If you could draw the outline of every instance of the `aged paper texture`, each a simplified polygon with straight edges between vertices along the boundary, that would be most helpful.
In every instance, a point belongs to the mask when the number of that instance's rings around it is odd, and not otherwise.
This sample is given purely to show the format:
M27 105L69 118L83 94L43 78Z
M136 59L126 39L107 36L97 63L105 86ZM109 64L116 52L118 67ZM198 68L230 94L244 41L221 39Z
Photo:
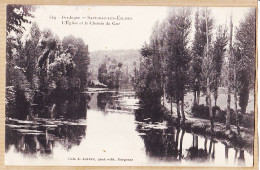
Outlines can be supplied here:
M1 169L79 169L87 167L95 169L104 168L129 168L144 169L159 168L198 169L202 168L217 169L237 168L242 169L258 169L257 102L257 20L258 14L257 1L249 0L233 1L229 0L224 3L219 1L173 1L169 2L151 1L89 1L88 3L81 1L70 2L52 1L1 1L1 70L0 157Z

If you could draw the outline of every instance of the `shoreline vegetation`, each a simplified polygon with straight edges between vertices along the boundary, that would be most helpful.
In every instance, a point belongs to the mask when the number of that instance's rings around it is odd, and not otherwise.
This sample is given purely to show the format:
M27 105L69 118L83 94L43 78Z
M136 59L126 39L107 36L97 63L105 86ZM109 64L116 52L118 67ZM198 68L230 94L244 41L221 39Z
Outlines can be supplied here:
M255 133L254 126L254 111L248 109L250 93L254 93L255 73L255 9L250 9L234 32L231 14L228 25L214 25L214 19L209 8L197 8L192 12L191 8L181 7L171 9L166 19L160 23L156 22L149 43L145 43L140 51L141 55L139 62L133 62L133 73L129 72L130 68L120 60L106 56L104 60L99 66L94 68L97 75L91 75L90 70L91 60L88 46L82 38L77 38L71 35L61 39L50 30L41 30L37 24L33 22L25 41L22 37L25 30L21 23L31 23L26 19L32 17L31 11L36 10L32 6L8 5L6 55L6 117L15 118L25 120L44 117L53 118L58 115L67 116L75 119L86 115L88 109L86 105L90 97L86 94L82 95L88 87L99 87L111 89L133 89L140 102L141 109L150 109L149 116L158 118L162 116L175 126L191 132L220 140L235 147L244 148L252 154ZM225 95L225 108L220 108L218 101L223 99L219 95ZM191 29L196 30L192 40L190 37ZM192 99L187 100L187 93L192 94ZM205 95L206 104L202 106L202 99ZM190 111L185 110L185 103L189 105ZM224 92L219 91L222 87L228 90ZM21 15L16 12L20 10Z
M133 81L133 86L138 98L145 107L152 110L156 108L163 112L164 116L177 126L195 133L229 141L235 146L246 148L252 152L253 150L255 114L253 105L249 103L250 93L254 93L255 71L255 9L251 8L245 14L239 25L233 28L233 18L232 13L228 14L226 24L220 25L216 25L215 18L212 14L211 8L199 8L193 9L186 7L177 7L168 11L168 15L163 21L155 23L150 39L149 43L145 42L140 51L142 55L139 67L135 69ZM185 109L186 102L190 105L190 111L187 113ZM225 101L221 101L219 106L218 101L222 99L223 94L225 97ZM205 98L205 105L202 104L202 98ZM187 98L189 92L193 97ZM225 105L225 108L219 108ZM167 102L169 104L166 109ZM172 113L176 110L176 114Z
M198 118L193 117L191 112L186 116L189 117L185 120L185 124L180 124L177 118L177 116L172 115L169 108L166 107L162 105L160 107L162 114L163 112L163 117L173 125L182 129L188 132L191 132L195 134L203 136L207 138L212 138L220 141L227 144L227 145L231 145L235 147L242 148L246 150L250 153L252 154L254 149L253 144L254 146L254 130L247 128L241 127L241 129L240 136L237 135L236 131L236 127L235 125L231 125L231 129L229 133L227 133L225 126L225 124L217 122L218 123L215 122L214 132L212 133L211 129L210 120Z

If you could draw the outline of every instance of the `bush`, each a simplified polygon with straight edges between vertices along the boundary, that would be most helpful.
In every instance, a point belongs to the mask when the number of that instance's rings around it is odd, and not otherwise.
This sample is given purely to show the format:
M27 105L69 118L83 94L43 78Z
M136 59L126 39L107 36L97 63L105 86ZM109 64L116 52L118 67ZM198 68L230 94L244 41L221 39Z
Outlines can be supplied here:
M194 105L191 110L192 110L192 114L196 117L205 119L209 119L210 118L209 113L209 108L207 106L201 105Z
M210 118L209 112L209 108L207 106L201 105L194 105L191 110L194 117L201 118L209 120ZM239 116L239 122L240 126L248 128L253 128L254 126L254 114L249 114L241 115L241 110L238 110ZM214 120L215 122L226 123L226 110L221 110L218 106L214 106L212 109ZM236 125L236 117L235 113L233 109L230 109L230 117L231 125Z
M254 124L255 126L254 121L254 115L248 114L246 114L242 116L242 118L241 120L240 118L241 126L249 128L254 128Z

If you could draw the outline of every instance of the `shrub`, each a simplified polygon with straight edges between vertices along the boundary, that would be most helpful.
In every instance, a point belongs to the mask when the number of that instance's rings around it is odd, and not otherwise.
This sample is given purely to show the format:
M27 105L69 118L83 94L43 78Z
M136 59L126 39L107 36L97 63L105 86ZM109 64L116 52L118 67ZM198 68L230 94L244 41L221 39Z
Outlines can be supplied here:
M209 112L209 108L207 106L201 105L194 105L191 110L194 117L201 118L209 120L210 118ZM238 110L239 116L239 122L240 126L248 128L253 128L254 126L254 114L246 114L242 115L241 112L241 110ZM226 110L221 110L218 106L214 106L212 109L214 120L215 122L226 123ZM230 117L231 125L236 125L236 117L235 113L233 109L230 109Z
M210 118L209 113L209 108L207 106L201 105L194 105L191 110L192 110L192 114L196 117L205 119L209 119Z

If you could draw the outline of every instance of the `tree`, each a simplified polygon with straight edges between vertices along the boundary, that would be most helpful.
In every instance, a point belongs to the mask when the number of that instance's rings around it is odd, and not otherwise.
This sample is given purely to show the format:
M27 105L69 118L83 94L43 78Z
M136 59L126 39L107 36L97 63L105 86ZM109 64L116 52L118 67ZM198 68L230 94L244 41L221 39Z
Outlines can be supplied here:
M141 52L143 58L140 64L140 68L137 75L135 89L136 93L138 97L144 105L150 108L152 108L156 107L160 105L160 101L162 94L161 79L161 75L159 71L160 65L158 55L154 54L154 53L158 48L158 43L154 40L149 46L146 42L143 46L140 52Z
M80 88L82 91L86 87L88 78L88 66L90 63L89 53L88 49L88 45L85 44L82 38L75 38L75 37L71 35L63 38L62 43L62 47L65 49L67 49L67 54L68 52L70 53L74 56L72 59L76 66L75 70L76 72L75 78L79 79L80 83Z
M40 46L39 46L42 50L43 51L41 56L39 57L38 61L38 65L41 70L44 65L45 64L49 64L47 60L50 54L53 50L55 50L57 44L57 40L54 38L53 34L50 29L45 29L42 33L42 35L40 41ZM48 67L47 65L46 67Z
M21 39L21 34L17 35L19 36L15 36L9 35L7 36L6 45L6 81L6 115L12 117L14 117L20 119L26 119L27 114L31 113L30 112L29 108L30 104L31 103L33 98L33 94L31 89L30 82L29 83L25 74L26 72L25 68L26 58L24 58L23 51L23 45Z
M232 79L231 81L231 73L232 63L231 63L233 55L233 44L232 40L233 36L233 29L232 14L230 17L230 29L229 46L229 54L230 52L229 59L229 64L227 79L228 77L227 81L228 79L227 83L228 89L227 106L226 121L226 130L230 130L230 117L231 115L230 110L231 94L231 85L232 87L231 83Z
M219 26L217 32L216 40L215 41L213 47L213 70L214 68L213 75L213 81L211 89L213 90L215 102L215 106L216 106L218 95L218 88L220 84L220 80L221 72L224 60L224 55L226 50L226 46L228 41L227 36L227 28L225 27Z
M237 76L239 68L239 61L241 58L241 54L238 48L234 49L233 50L232 62L233 68L233 80L232 84L234 92L234 97L235 111L236 119L237 133L239 137L240 135L239 118L239 116L237 106L238 105L237 101L238 96L238 92L240 85L239 80L238 82Z
M49 66L49 70L47 79L49 83L48 89L50 94L53 94L62 95L62 93L66 94L66 92L73 92L76 90L80 89L80 83L79 79L73 77L76 77L75 74L71 74L71 72L75 72L76 67L75 64L72 59L74 56L70 53L63 53L59 55L56 55L54 60Z
M210 120L211 124L211 132L214 132L214 120L212 110L211 97L211 93L210 86L213 80L214 71L213 66L213 55L211 50L210 49L211 32L213 24L213 20L211 17L210 12L206 7L205 9L202 13L203 17L204 22L205 20L205 25L203 24L205 27L206 43L204 47L204 54L202 64L202 71L203 75L204 83L206 87L206 102L209 109Z
M106 63L102 63L98 69L98 78L99 82L104 83L102 84L107 84L107 72Z
M76 92L83 91L86 86L88 75L89 56L88 51L88 47L82 39L73 37L74 36L67 37L61 42L57 36L53 34L51 30L46 29L41 31L36 23L32 24L28 34L24 36L22 33L25 30L24 23L30 23L30 18L34 16L30 13L35 9L31 6L15 5L8 5L7 8L8 13L7 16L7 41L6 54L7 66L6 81L7 114L21 119L25 119L29 117L33 118L33 108L31 107L32 103L38 104L39 107L58 98L61 99L61 96L65 98Z
M122 85L123 81L122 77L123 73L122 69L123 65L120 61L118 64L117 60L114 59L112 60L105 59L101 65L100 66L98 70L98 79L101 83L105 84L110 88L115 89L113 88L117 89Z
M38 46L40 40L41 34L41 32L37 24L35 23L33 23L30 29L30 32L26 40L25 39L24 50L24 56L26 57L25 68L26 72L25 73L28 80L30 82L33 84L33 79L34 79L36 75L35 72L37 72L37 59L38 59L40 54L40 50Z
M204 50L207 43L207 36L208 38L209 45L211 42L212 33L213 25L214 21L209 10L206 16L206 9L202 9L198 8L195 14L195 32L194 39L192 45L192 51L193 55L191 65L191 81L190 81L192 89L194 93L194 104L199 105L200 99L200 94L201 90L203 90L202 84L203 74L202 70ZM208 31L208 37L206 32L206 28ZM206 23L207 20L207 25Z
M8 6L7 4L7 17L6 21L7 31L8 35L11 31L13 31L17 33L22 33L25 28L23 25L25 23L29 23L31 22L29 18L35 17L32 14L32 13L35 9L35 7L30 5L13 5L9 4Z
M13 88L13 86L15 90L14 92L15 94L18 90L22 93L26 93L24 95L27 101L31 100L32 96L31 97L29 83L25 75L26 74L28 69L26 67L26 57L24 56L24 52L22 40L21 40L24 29L23 24L26 23L30 23L30 18L34 17L31 13L34 9L34 7L27 5L7 5L6 11L7 15L6 22L7 37L6 44L6 57L7 63L6 67L7 67L6 79L6 83L7 89L9 89L8 87ZM16 34L17 35L10 35L10 34L13 30ZM8 94L8 90L7 90L7 94Z
M156 42L157 47L155 51L156 55L158 56L160 68L158 71L160 72L161 84L163 91L163 96L162 94L163 99L162 100L164 106L166 94L165 83L165 79L166 59L166 50L167 52L166 42L167 30L169 25L167 20L165 20L161 23L160 24L157 20L153 27L153 31L151 36L150 38L150 42Z
M191 8L176 8L170 13L168 21L170 25L168 31L167 48L168 52L167 59L167 69L166 73L167 77L167 91L172 103L172 98L177 106L177 112L178 120L180 120L180 104L181 106L182 122L184 123L185 119L184 108L184 96L186 92L187 88L188 80L188 73L190 57L189 52L188 45L188 37L191 25Z
M22 34L24 30L23 23L29 23L31 18L34 16L31 13L33 9L33 6L17 5L7 5L7 11L6 26L7 31L6 50L6 58L7 62L6 67L6 100L7 98L6 107L6 115L16 117L22 119L26 118L26 113L30 113L29 106L32 101L33 95L30 85L30 83L27 79L27 71L26 67L27 59L24 52L24 45L21 39L22 38ZM12 35L11 32L15 32L17 34Z
M250 90L254 89L255 73L255 50L256 46L255 41L256 16L255 9L251 8L243 20L241 21L239 26L235 35L235 46L233 54L234 66L234 76L233 80L235 103L235 107L237 107L237 94L239 98L239 105L241 109L241 114L245 114L248 103ZM237 129L238 135L240 135L239 120L238 112L236 113L237 125Z
M236 44L239 48L243 56L243 58L244 64L240 66L243 68L242 66L248 66L248 76L250 79L249 83L250 85L250 89L252 89L254 88L255 76L255 59L256 41L255 43L256 34L255 30L256 26L256 15L255 8L251 8L243 20L241 21L239 26L235 35L236 40Z
M159 28L160 32L159 37L159 49L161 57L161 77L162 81L163 95L163 105L165 104L166 94L166 66L167 48L166 42L167 38L167 31L169 28L169 22L166 20L161 23Z

